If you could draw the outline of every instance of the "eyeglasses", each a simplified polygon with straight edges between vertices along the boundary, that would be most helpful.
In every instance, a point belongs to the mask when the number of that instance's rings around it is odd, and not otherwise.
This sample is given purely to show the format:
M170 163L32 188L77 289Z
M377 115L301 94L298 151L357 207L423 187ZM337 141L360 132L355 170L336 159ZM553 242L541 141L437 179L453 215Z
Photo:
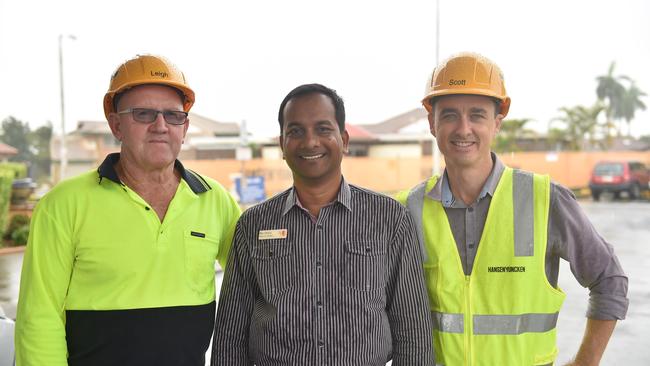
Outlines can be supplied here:
M134 120L141 123L152 123L157 119L158 114L162 114L164 119L166 123L174 125L183 125L186 121L188 113L183 111L163 110L159 110L144 108L131 108L116 112L119 114L124 114L131 113Z

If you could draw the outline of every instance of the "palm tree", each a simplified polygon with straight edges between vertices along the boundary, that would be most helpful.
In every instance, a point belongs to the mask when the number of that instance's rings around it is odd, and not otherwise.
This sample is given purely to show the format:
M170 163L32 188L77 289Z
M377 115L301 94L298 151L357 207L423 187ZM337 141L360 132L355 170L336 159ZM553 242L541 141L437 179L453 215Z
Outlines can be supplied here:
M511 152L520 150L517 143L521 139L527 137L533 137L536 135L533 130L524 128L525 125L532 121L532 119L525 118L523 119L510 119L502 121L501 126L494 143L494 150L497 152Z
M549 137L562 140L566 142L570 150L584 150L588 145L593 145L597 143L597 137L600 132L600 128L608 129L607 123L603 124L598 123L598 117L605 108L600 103L596 103L592 107L576 106L572 108L564 107L558 109L564 114L552 120L552 122L559 122L563 128L550 126L549 131Z
M622 118L626 121L628 129L627 135L631 137L631 120L634 118L636 110L645 110L646 106L640 98L647 95L638 88L633 80L630 80L630 87L625 90L619 108L615 111L614 118Z
M615 111L621 111L621 105L625 92L625 87L621 84L620 79L630 79L626 76L614 76L615 63L613 60L606 75L598 76L596 79L598 83L596 93L599 100L606 102L605 107L605 112L607 121L607 125L613 126L613 120L615 118ZM617 128L617 134L620 135L620 128ZM609 136L609 131L606 132Z

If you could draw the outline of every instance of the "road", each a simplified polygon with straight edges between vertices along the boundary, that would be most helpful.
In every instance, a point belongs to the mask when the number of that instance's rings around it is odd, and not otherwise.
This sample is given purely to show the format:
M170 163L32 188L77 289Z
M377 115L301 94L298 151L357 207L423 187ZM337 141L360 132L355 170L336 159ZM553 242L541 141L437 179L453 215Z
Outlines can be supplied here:
M637 365L641 366L650 365L650 348L647 343L650 338L650 202L637 202L617 201L601 202L581 201L582 206L596 228L613 245L621 263L629 278L629 292L630 304L627 319L618 324L603 359L601 365ZM573 277L567 264L562 262L559 285L568 295L559 318L558 331L558 344L560 351L556 365L561 365L570 360L577 350L584 330L588 291L578 285ZM9 316L14 317L17 298L20 267L22 254L0 255L0 304ZM217 286L221 285L221 273L217 277Z

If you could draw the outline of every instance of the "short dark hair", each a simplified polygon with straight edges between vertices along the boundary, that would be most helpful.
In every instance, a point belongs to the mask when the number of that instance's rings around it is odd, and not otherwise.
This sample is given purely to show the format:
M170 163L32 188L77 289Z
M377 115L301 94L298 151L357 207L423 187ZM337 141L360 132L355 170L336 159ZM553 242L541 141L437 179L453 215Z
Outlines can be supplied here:
M322 94L330 98L335 110L335 117L341 134L345 129L345 108L343 99L339 96L335 90L320 84L314 83L312 84L307 84L301 85L295 88L288 93L283 100L279 109L278 118L281 134L283 130L284 118L283 114L287 103L292 99L309 94Z
M502 102L501 100L496 98L490 97L493 101L495 105L495 117L500 113L501 109ZM428 102L432 109L432 112L435 107L436 98L440 98L438 97L433 97L428 100ZM475 95L473 94L465 94L468 95ZM464 94L460 94L458 95L462 95Z

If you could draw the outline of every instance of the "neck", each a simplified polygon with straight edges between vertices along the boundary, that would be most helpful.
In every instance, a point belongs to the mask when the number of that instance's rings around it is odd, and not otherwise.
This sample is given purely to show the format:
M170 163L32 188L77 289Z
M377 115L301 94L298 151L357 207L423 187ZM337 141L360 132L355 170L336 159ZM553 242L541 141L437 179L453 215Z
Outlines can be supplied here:
M294 188L303 207L309 211L314 217L318 217L321 208L327 205L335 200L338 194L343 176L339 175L324 182L320 182L316 183L294 178Z
M494 163L490 158L490 164L484 164L483 166L473 167L447 166L446 169L447 177L449 181L449 185L452 193L455 198L460 199L468 206L476 201L490 174Z
M131 162L126 159L121 158L117 163L115 167L119 177L126 184L133 188L128 183L139 185L145 185L149 186L156 185L167 184L171 182L178 182L180 175L175 171L173 163L166 167L153 169L144 169L136 164Z

